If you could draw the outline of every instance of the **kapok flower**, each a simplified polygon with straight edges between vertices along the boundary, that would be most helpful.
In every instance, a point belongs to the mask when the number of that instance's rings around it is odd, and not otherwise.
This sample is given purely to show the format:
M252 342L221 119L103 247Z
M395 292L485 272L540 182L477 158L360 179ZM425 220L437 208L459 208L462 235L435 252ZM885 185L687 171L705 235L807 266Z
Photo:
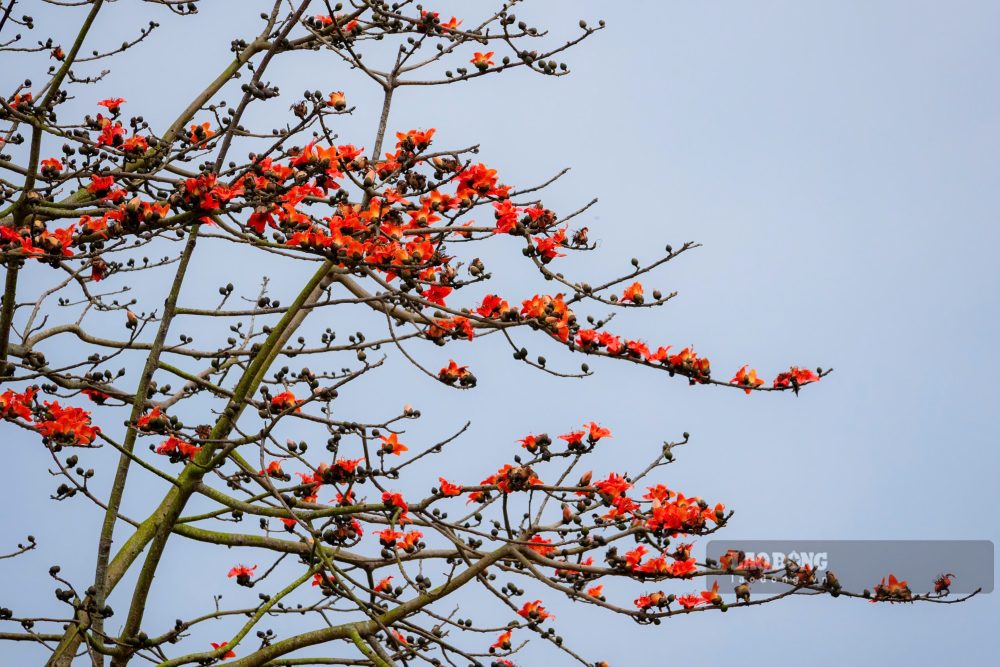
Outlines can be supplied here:
M621 300L623 302L631 302L637 305L642 305L644 301L644 294L642 285L638 282L635 282L624 290Z
M439 477L439 481L440 485L439 489L442 496L448 497L452 497L460 495L462 491L461 486L452 483L448 481L443 477Z
M293 412L297 413L301 412L301 408L298 407L298 402L293 392L289 391L284 391L272 397L270 404L273 410L278 411L286 411L294 408Z
M497 649L507 651L511 649L511 642L512 632L511 630L507 630L499 636L495 643L490 646L491 649Z
M635 606L641 610L647 610L654 607L661 608L667 605L668 601L668 596L661 591L657 591L648 595L644 595L634 600Z
M64 167L61 161L56 158L45 158L40 163L40 171L43 177L52 178L61 173Z
M156 449L156 453L169 456L171 461L175 463L183 459L192 460L201 451L201 447L199 447L175 437L171 436Z
M192 124L189 128L189 133L188 138L190 143L195 144L206 141L215 135L215 132L211 129L211 125L209 122L205 122L199 125L197 124Z
M228 572L227 577L230 578L235 578L238 585L249 587L251 584L251 580L254 573L257 568L257 564L252 567L240 564L234 567Z
M558 436L559 439L563 440L567 443L568 449L572 450L575 449L581 449L583 446L582 440L586 432L581 430L572 432Z
M438 374L438 378L446 384L453 385L457 383L463 387L474 387L477 381L474 375L468 370L468 366L460 366L453 360L449 360L449 365L441 369Z
M483 71L494 65L494 61L492 59L494 52L490 51L485 53L475 52L470 62L481 71Z
M412 530L403 535L398 545L398 547L407 552L411 552L418 548L418 542L423 536L421 531Z
M61 407L58 402L45 402L49 418L38 422L36 428L41 435L63 445L89 445L94 441L100 429L91 425L90 413L77 407Z
M391 582L393 577L391 575L379 581L373 589L376 592L380 593L384 593L391 590Z
M388 436L380 436L383 443L380 452L383 454L389 454L398 456L409 449L406 445L398 441L398 434L393 433Z
M748 366L745 365L739 369L734 377L730 381L731 384L735 384L743 386L746 394L750 394L753 388L759 387L764 383L763 379L758 378L756 369L751 369L747 371Z
M555 551L555 547L551 546L551 540L544 538L539 535L535 535L528 541L527 545L529 549L543 556L549 556Z
M884 576L881 581L874 589L874 595L871 600L873 602L881 601L896 602L904 602L912 600L912 593L905 580L899 580L892 574L888 574L888 583Z
M228 642L223 642L219 643L211 642L211 646L217 651L227 648ZM236 656L235 652L231 650L226 650L224 654L219 659L224 660L237 657Z
M29 387L23 393L17 393L12 390L8 390L0 394L0 418L5 419L9 419L13 417L18 417L26 421L31 421L31 406L36 392L34 388Z
M609 429L600 426L594 422L589 422L591 423L583 425L588 429L587 436L592 445L604 438L608 438L611 437L611 433Z
M109 113L116 115L120 112L120 106L126 102L123 98L110 98L99 101L96 105L105 107Z
M343 111L346 107L346 98L344 92L340 91L335 91L330 93L327 104L332 107L337 111Z
M773 384L775 388L791 388L796 391L801 386L808 383L819 381L820 377L817 373L811 370L792 366L789 370L780 374L774 379Z
M547 612L543 606L541 600L536 600L532 602L525 602L521 609L516 613L530 621L542 622L547 619L555 617Z
M166 415L163 414L159 407L154 407L153 410L139 418L136 423L137 428L141 431L149 433L161 433L165 432L168 422Z

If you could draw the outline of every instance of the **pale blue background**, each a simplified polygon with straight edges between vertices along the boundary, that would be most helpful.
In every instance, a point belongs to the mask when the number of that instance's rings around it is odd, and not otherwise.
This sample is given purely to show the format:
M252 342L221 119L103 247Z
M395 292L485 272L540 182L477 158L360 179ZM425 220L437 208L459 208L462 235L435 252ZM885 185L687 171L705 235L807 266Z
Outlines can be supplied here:
M757 539L998 538L997 444L998 214L1000 210L1000 4L993 2L576 2L545 0L518 10L560 36L573 33L578 18L607 18L608 28L568 56L574 75L559 80L521 74L432 91L403 90L389 124L394 128L437 126L442 145L482 144L483 159L519 186L539 181L566 165L574 169L544 200L557 211L568 211L598 195L602 202L585 218L603 252L564 267L607 276L664 244L695 240L705 246L665 268L649 285L682 292L669 307L616 320L617 329L655 342L696 343L721 378L749 361L770 377L790 363L835 368L833 376L796 398L707 389L620 364L596 364L599 376L584 382L554 380L513 363L503 348L484 341L485 360L466 348L418 349L429 365L459 354L474 362L482 385L478 392L451 393L397 362L340 404L346 413L387 414L408 399L426 415L412 438L443 436L471 415L475 426L448 463L449 477L477 480L509 458L515 438L540 429L558 433L591 418L611 426L616 436L595 471L644 462L660 441L690 430L693 443L664 478L674 487L727 503L738 511L726 536ZM585 656L615 665L654 664L986 664L997 659L997 597L991 594L958 606L892 607L845 600L803 599L726 615L698 614L653 629L553 601L559 631ZM165 28L113 72L102 89L82 92L75 109L88 112L104 92L128 97L128 109L162 127L228 59L228 40L256 29L257 1L207 4L199 17L183 20L155 11ZM52 486L38 443L20 435L5 442L6 488L1 514L8 541L31 529L44 541L40 552L11 564L0 582L0 603L22 612L52 608L31 596L51 588L43 572L55 561L83 581L93 570L93 523L67 522L70 506L30 506ZM285 95L257 112L271 127L303 88L344 89L359 111L343 123L343 140L370 146L377 101L374 89L330 60L293 56L271 71ZM230 562L253 557L222 553L217 572L196 575L192 566L212 551L174 540L149 613L151 634L171 623L178 609L207 609L215 590L236 597L220 574ZM203 255L197 269L212 302L216 286L241 277L249 295L260 272L245 265L223 268ZM116 43L151 6L120 2L101 21L109 43ZM530 296L521 263L498 254L491 267L508 275L504 294ZM453 3L430 7L469 18L494 3ZM581 360L537 343L554 367L572 369ZM300 281L295 273L273 275L275 296ZM36 664L28 652L5 655L1 664ZM152 496L140 488L129 500L137 515ZM441 467L429 467L418 487L429 487ZM3 89L22 75L2 66ZM217 624L203 641L223 636L232 627ZM315 322L348 334L352 323ZM483 406L505 410L497 420Z

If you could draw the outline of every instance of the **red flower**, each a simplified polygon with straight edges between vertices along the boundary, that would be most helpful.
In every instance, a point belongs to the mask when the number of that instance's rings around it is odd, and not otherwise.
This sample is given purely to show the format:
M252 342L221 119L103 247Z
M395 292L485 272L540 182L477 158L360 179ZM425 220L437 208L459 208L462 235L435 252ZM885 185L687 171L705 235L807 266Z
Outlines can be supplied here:
M776 388L786 388L790 387L797 391L799 387L807 383L819 381L819 375L813 371L808 369L802 369L794 366L788 371L779 374L774 380L772 385Z
M549 614L541 604L542 600L536 600L532 602L526 602L516 614L532 621L542 622L549 618L555 618L553 615Z
M81 393L89 398L93 402L102 406L109 397L107 393L96 389L86 388L81 391Z
M12 390L8 390L0 394L0 418L7 419L14 417L18 417L29 422L31 421L31 406L36 392L34 388L29 387L22 393L16 393Z
M588 588L586 592L588 596L596 598L600 598L603 593L603 585L599 585L589 588Z
M475 52L470 62L481 71L488 69L491 66L495 64L492 58L495 53L491 51L483 53L479 52Z
M476 377L468 370L468 366L458 366L454 360L449 360L449 365L439 371L438 378L446 384L453 385L457 382L464 387L473 387L476 383Z
M642 283L636 282L626 288L621 299L622 302L631 302L637 305L642 305L644 301Z
M115 115L119 113L121 105L125 103L124 98L110 98L99 101L97 105L107 108L109 112Z
M76 407L61 407L58 402L46 402L48 419L38 422L37 429L40 434L61 444L74 445L87 445L93 442L100 429L91 425L90 413Z
M381 449L381 453L395 455L399 456L404 452L408 451L408 447L402 443L398 442L398 435L394 433L387 437L385 436L380 436L383 443Z
M252 576L257 568L257 564L251 567L244 565L239 565L232 568L227 575L228 578L236 578L238 585L250 587Z
M220 643L211 642L211 645L216 651L227 648L228 642L224 642ZM221 656L220 660L224 660L237 657L236 655L232 650L228 650Z
M159 407L154 407L153 410L139 418L136 424L138 429L144 432L163 433L167 426L167 418L161 411Z
M189 128L189 133L188 138L190 143L195 144L206 141L216 134L211 128L211 124L209 122L205 122L199 125L197 124L192 124Z
M404 536L404 533L394 530L391 528L387 528L374 534L379 537L380 542L384 547L391 548L395 546L396 542Z
M641 610L645 610L654 607L664 607L667 603L667 597L661 590L648 595L641 596L634 601L635 606Z
M297 407L298 403L294 394L290 391L286 391L276 395L271 399L270 404L272 408L277 411L285 411L294 408L294 412L297 413L301 412L301 408Z
M684 595L676 598L676 601L685 609L690 609L705 603L705 601L701 596L695 595Z
M414 530L404 534L399 544L399 547L408 552L412 551L417 548L419 540L423 537L422 532Z
M530 467L524 466L515 467L509 464L505 464L495 475L495 482L498 489L502 492L506 494L519 491L525 491L534 486L541 485L542 481L538 478Z
M422 150L428 147L432 138L436 131L433 127L425 131L413 129L405 133L396 133L397 141L396 147L409 151Z
M424 299L434 304L444 307L446 304L445 299L453 290L453 288L440 285L433 285L423 289L420 294Z
M201 447L196 446L172 436L171 436L156 449L156 453L169 456L172 462L176 462L183 459L193 460L196 455L201 451Z
M461 486L448 482L444 477L439 477L440 489L441 496L452 497L460 495L462 491Z
M336 110L341 111L346 108L346 101L345 94L341 91L335 91L330 93L327 104Z
M393 576L388 576L378 582L376 586L372 589L376 592L384 593L391 590L391 581L393 578Z
M400 525L407 523L411 521L407 514L408 510L408 506L400 493L386 492L382 493L382 500L387 508L400 510L397 520Z
M874 587L874 595L871 600L873 602L881 601L898 602L903 602L912 600L912 594L905 580L899 580L892 574L888 574L888 584L884 576L880 583Z
M743 386L746 394L750 394L753 388L759 387L765 382L757 376L756 369L751 369L747 372L747 366L744 364L730 381L731 384L735 384Z
M582 447L582 440L586 432L584 431L576 431L558 436L559 439L566 441L569 449L576 449Z
M639 545L634 550L630 551L625 554L625 561L626 565L629 569L636 570L639 566L642 559L648 552L648 550L644 545Z
M276 460L269 463L265 469L259 473L267 476L280 478L285 476L280 460Z
M551 540L542 537L538 535L534 535L529 541L527 545L529 549L543 556L549 556L555 551L555 547L551 546Z
M607 479L596 482L593 485L605 500L610 501L623 494L633 486L623 478L615 473L610 473Z
M511 630L507 630L499 636L496 642L490 646L491 649L497 649L506 651L511 649L511 642L512 632Z
M589 422L591 423L583 425L588 429L588 439L592 444L597 442L603 438L611 437L611 433L609 429L601 427L594 422Z
M56 176L62 171L64 167L61 161L55 158L45 158L40 163L40 170L42 175L49 178Z

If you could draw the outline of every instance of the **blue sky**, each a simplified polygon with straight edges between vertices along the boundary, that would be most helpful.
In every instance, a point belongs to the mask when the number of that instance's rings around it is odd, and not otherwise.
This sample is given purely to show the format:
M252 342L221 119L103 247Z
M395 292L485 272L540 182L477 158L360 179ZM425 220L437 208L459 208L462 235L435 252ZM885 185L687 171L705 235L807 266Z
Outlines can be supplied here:
M754 539L998 539L997 357L1000 281L997 265L1000 158L1000 4L992 2L607 2L534 0L518 12L561 37L581 18L607 20L607 28L567 56L573 75L557 79L520 74L432 91L404 90L390 119L391 128L434 127L446 145L481 144L482 158L508 181L523 185L543 180L566 165L574 169L543 198L556 211L568 211L598 196L601 202L584 217L601 252L566 264L567 271L607 277L669 242L699 241L703 247L669 264L648 285L681 292L668 307L616 319L618 330L651 340L697 345L721 376L749 362L770 377L792 364L835 368L833 375L801 395L756 395L699 387L621 364L595 364L596 378L557 381L512 363L504 349L484 343L477 369L482 387L456 396L400 363L391 364L361 395L344 396L344 411L415 402L426 417L415 432L432 439L473 418L473 428L447 462L455 477L484 475L511 456L516 439L531 431L567 429L591 418L614 429L614 450L594 466L644 462L660 441L691 432L692 444L669 470L669 483L736 509L726 536ZM651 629L568 606L557 610L559 631L586 654L619 665L670 661L786 665L984 663L997 655L997 596L987 595L960 605L887 606L827 599L794 600L738 613L691 615ZM121 94L154 125L168 121L226 60L230 38L251 34L257 3L218 2L183 22L161 13L164 29L77 104L84 110L105 92ZM93 548L86 541L79 557L67 558L67 543L87 537L88 523L65 524L72 508L49 503L37 510L4 503L0 516L15 534L29 528L45 539L39 552L10 566L19 575L0 578L0 604L29 607L50 561L90 574ZM344 122L343 139L365 146L375 127L377 91L318 55L280 62L271 77L287 95L261 107L256 119L275 124L301 89L345 90L358 111ZM209 552L174 540L169 570L153 596L169 623L177 604L208 606L219 578L191 579L188 565ZM7 445L11 492L25 499L50 484L37 445L18 435ZM261 267L213 263L203 256L196 274L212 288L236 277L253 286ZM511 294L535 289L517 262L497 256L493 263ZM149 5L119 5L104 18L109 34L128 28ZM431 7L466 17L493 4L451 2ZM299 275L273 275L275 293L294 287ZM573 369L579 360L549 350L552 365ZM502 406L503 418L491 418L483 406ZM138 492L131 501L138 508L152 499Z

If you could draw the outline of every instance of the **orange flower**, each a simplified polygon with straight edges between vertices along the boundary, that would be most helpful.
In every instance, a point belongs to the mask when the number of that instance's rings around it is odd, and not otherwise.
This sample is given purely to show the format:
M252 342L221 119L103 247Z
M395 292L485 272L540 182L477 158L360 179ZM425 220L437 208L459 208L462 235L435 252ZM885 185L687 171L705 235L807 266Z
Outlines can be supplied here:
M154 407L153 410L139 418L136 424L138 429L143 432L162 433L166 430L167 424L167 418L161 411L159 407Z
M425 131L412 129L405 133L396 133L397 140L396 149L401 148L408 151L423 150L429 146L432 138L436 131L434 127Z
M38 422L37 427L38 432L44 437L49 438L61 444L72 445L89 445L94 441L100 429L91 425L90 413L76 407L61 407L58 402L45 402L48 414L48 419Z
M192 124L189 128L189 134L188 138L191 144L196 144L206 141L215 135L215 132L211 129L211 125L209 122L205 122L199 125L197 124Z
M327 105L333 107L337 111L343 111L346 107L346 98L344 92L340 91L335 91L330 93Z
M880 583L875 586L874 595L871 600L873 602L880 601L899 602L903 602L912 600L912 593L905 580L899 580L892 574L888 574L888 584L884 576Z
M490 51L485 53L475 52L470 62L481 71L483 71L494 65L494 61L492 59L494 52Z
M555 551L555 547L551 546L551 540L542 537L538 535L534 535L529 541L527 545L529 549L543 556L549 556Z
M446 384L453 385L457 382L464 387L473 387L476 383L476 377L468 370L468 366L458 366L454 360L449 360L449 365L439 371L438 378Z
M99 101L97 105L107 108L110 113L116 115L119 113L121 105L125 103L124 98L110 98Z
M419 546L418 543L422 536L422 532L414 530L404 534L399 544L399 547L408 552L415 550Z
M302 409L298 407L298 402L293 392L289 391L285 391L278 394L271 399L270 404L273 410L280 411L285 411L294 408L294 413L300 413Z
M8 390L0 394L0 418L7 419L14 417L18 417L29 422L31 421L31 406L36 392L34 388L29 387L22 393L16 393L12 390Z
M199 447L179 439L171 436L156 449L156 453L169 456L172 462L176 462L183 459L193 460L196 455L201 451L201 447Z
M542 600L536 600L532 602L525 602L521 609L516 614L532 621L542 622L549 618L555 618L553 615L549 614L541 604Z
M705 603L705 601L700 595L684 595L676 598L676 601L685 609L690 609Z
M393 578L393 576L388 576L377 583L373 590L376 592L383 593L391 590L391 581Z
M381 449L382 454L400 455L404 452L408 451L408 447L398 441L398 435L394 433L389 436L380 436L383 443Z
M743 385L745 393L749 395L753 389L761 385L765 382L757 376L756 369L751 369L747 372L747 365L743 365L730 381L731 384Z
M460 495L462 491L461 486L448 482L444 477L439 477L441 495L448 497L452 497Z
M644 294L642 285L638 282L636 282L626 288L621 299L622 302L631 302L637 305L642 305L644 301Z
M588 429L588 440L593 444L604 438L612 437L609 429L601 427L594 422L589 422L591 423L583 425Z
M507 630L499 636L496 642L490 646L491 649L510 650L511 646L512 630Z
M667 603L667 597L661 590L648 595L641 596L634 601L635 606L642 610L649 609L653 607L664 607Z
M798 388L807 383L819 381L820 378L818 374L811 370L792 366L789 371L784 372L780 374L774 379L773 384L775 388L791 388L797 392Z
M40 163L40 170L42 175L48 178L54 177L62 171L64 167L61 161L56 158L45 158Z
M603 591L603 585L598 585L587 589L587 595L591 597L598 598L602 597Z

